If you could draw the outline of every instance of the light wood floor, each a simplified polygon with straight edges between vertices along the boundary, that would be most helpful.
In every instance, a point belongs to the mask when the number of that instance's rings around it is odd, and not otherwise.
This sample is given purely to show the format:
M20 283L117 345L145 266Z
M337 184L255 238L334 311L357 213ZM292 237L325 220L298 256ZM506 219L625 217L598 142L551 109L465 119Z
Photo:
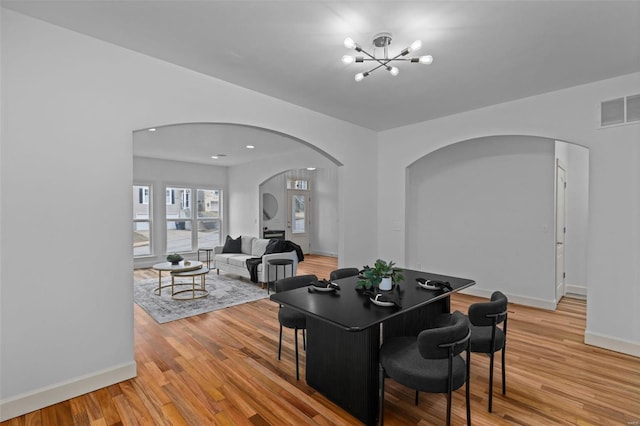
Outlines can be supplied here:
M301 358L301 380L296 382L292 331L285 329L282 361L277 360L278 333L277 306L267 299L160 325L134 304L135 349L138 377L2 423L2 425L267 425L336 425L359 424L356 420L307 385L304 380L304 351ZM488 357L472 354L471 379L471 399L472 421L473 425L554 425L558 424L601 425L638 425L640 420L640 359L585 345L583 341L586 305L584 301L564 298L557 311L552 312L510 304L507 355L507 393L504 397L499 391L500 356L497 361L493 414L487 413ZM419 406L413 406L413 392L387 379L386 389L385 422L389 425L436 425L445 423L445 395L422 394ZM335 259L308 255L299 267L299 274L314 273L324 279L336 265ZM453 398L453 424L464 424L464 389L459 389ZM453 295L452 308L466 312L468 305L481 299L463 295ZM156 276L155 271L141 270L134 272L137 280Z

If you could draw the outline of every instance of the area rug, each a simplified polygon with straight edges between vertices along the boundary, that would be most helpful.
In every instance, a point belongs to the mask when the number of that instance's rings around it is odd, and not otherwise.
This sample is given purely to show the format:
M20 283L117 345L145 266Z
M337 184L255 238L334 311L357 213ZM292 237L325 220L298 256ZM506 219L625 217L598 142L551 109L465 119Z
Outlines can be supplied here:
M161 297L153 291L158 285L158 279L150 279L134 282L134 301L160 324L205 313L228 307L262 299L267 297L267 291L256 284L238 279L234 279L227 276L211 273L206 276L205 287L209 293L207 297L190 300L175 300L170 296L171 288L163 288ZM163 285L170 284L170 277L163 277ZM200 285L200 279L196 277L196 286ZM181 286L185 290L188 286ZM190 284L192 280L186 279Z

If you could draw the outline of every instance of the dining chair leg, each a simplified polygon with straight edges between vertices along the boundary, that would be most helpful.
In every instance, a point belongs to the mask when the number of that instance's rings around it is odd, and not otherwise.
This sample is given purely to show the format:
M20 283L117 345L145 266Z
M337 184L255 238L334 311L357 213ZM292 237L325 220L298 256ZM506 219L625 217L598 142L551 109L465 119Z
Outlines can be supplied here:
M299 380L299 363L298 344L298 328L294 329L295 337L295 347L296 365L296 379Z
M466 395L465 394L466 404L467 426L471 426L470 400L470 352L467 348L466 359L466 381L465 385Z
M492 413L492 393L493 381L494 359L494 352L490 352L490 366L489 387L488 408L488 412Z
M417 406L419 403L419 392L420 391L416 390L415 397L415 405Z
M453 388L453 379L452 366L453 362L451 348L450 353L448 365L448 381L447 404L447 413L446 426L450 426L451 420L451 403Z
M281 358L282 339L282 335L283 329L282 325L280 325L279 338L278 356L278 360L282 359Z
M447 414L446 425L449 426L450 426L451 422L451 401L452 393L450 389L449 392L447 394Z
M303 344L303 348L306 352L306 330L304 329L302 329Z
M502 394L506 396L506 381L505 362L505 356L506 344L502 349Z
M384 426L384 391L385 393L384 384L385 374L384 369L380 363L379 365L379 422L380 426Z

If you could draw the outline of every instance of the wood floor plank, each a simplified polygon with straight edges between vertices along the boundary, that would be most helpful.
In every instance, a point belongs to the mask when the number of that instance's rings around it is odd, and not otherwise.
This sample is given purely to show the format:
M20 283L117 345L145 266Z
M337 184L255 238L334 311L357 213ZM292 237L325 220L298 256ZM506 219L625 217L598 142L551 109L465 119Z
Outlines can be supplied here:
M266 299L160 325L134 304L135 357L138 367L138 377L4 422L1 426L18 425L208 425L277 425L286 424L345 425L360 423L305 383L304 377L306 356L300 351L300 381L295 380L295 349L292 329L284 331L282 360L277 359L278 336L277 305ZM472 353L470 379L472 423L478 425L637 425L640 420L640 359L584 344L586 321L586 301L577 299L563 298L554 312L513 304L509 304L509 326L506 357L507 394L503 396L500 389L501 358L496 357L493 413L487 413L489 357ZM421 394L420 405L414 406L413 391L386 379L385 423L389 425L426 425L443 424L445 417L446 401L443 395ZM299 264L298 274L312 273L323 279L337 266L336 258L309 255ZM465 424L464 390L454 392L452 403L452 424ZM466 312L470 304L484 299L456 293L451 299L451 308ZM138 270L133 274L136 280L158 277L154 270Z

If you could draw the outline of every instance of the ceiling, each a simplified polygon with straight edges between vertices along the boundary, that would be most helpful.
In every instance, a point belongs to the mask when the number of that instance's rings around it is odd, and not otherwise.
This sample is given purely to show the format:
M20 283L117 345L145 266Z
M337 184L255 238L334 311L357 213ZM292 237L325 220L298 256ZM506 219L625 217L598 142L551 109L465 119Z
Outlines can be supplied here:
M271 131L250 126L231 124L193 123L185 123L135 131L133 135L133 152L134 156L187 162L228 167L252 162L258 159L266 161L271 158L280 156L284 153L292 154L310 149L302 142L294 138ZM317 164L310 163L309 167Z
M260 92L376 131L380 131L599 80L640 71L640 1L319 1L213 1L61 1L57 0L31 1L2 0L3 6L36 18ZM435 58L432 65L400 63L397 78L380 69L358 83L353 75L368 68L362 64L345 65L339 60L344 54L354 53L343 46L343 39L348 36L370 51L372 35L382 31L392 32L394 38L388 52L393 56L416 39L421 39L424 47L415 54L431 54Z

